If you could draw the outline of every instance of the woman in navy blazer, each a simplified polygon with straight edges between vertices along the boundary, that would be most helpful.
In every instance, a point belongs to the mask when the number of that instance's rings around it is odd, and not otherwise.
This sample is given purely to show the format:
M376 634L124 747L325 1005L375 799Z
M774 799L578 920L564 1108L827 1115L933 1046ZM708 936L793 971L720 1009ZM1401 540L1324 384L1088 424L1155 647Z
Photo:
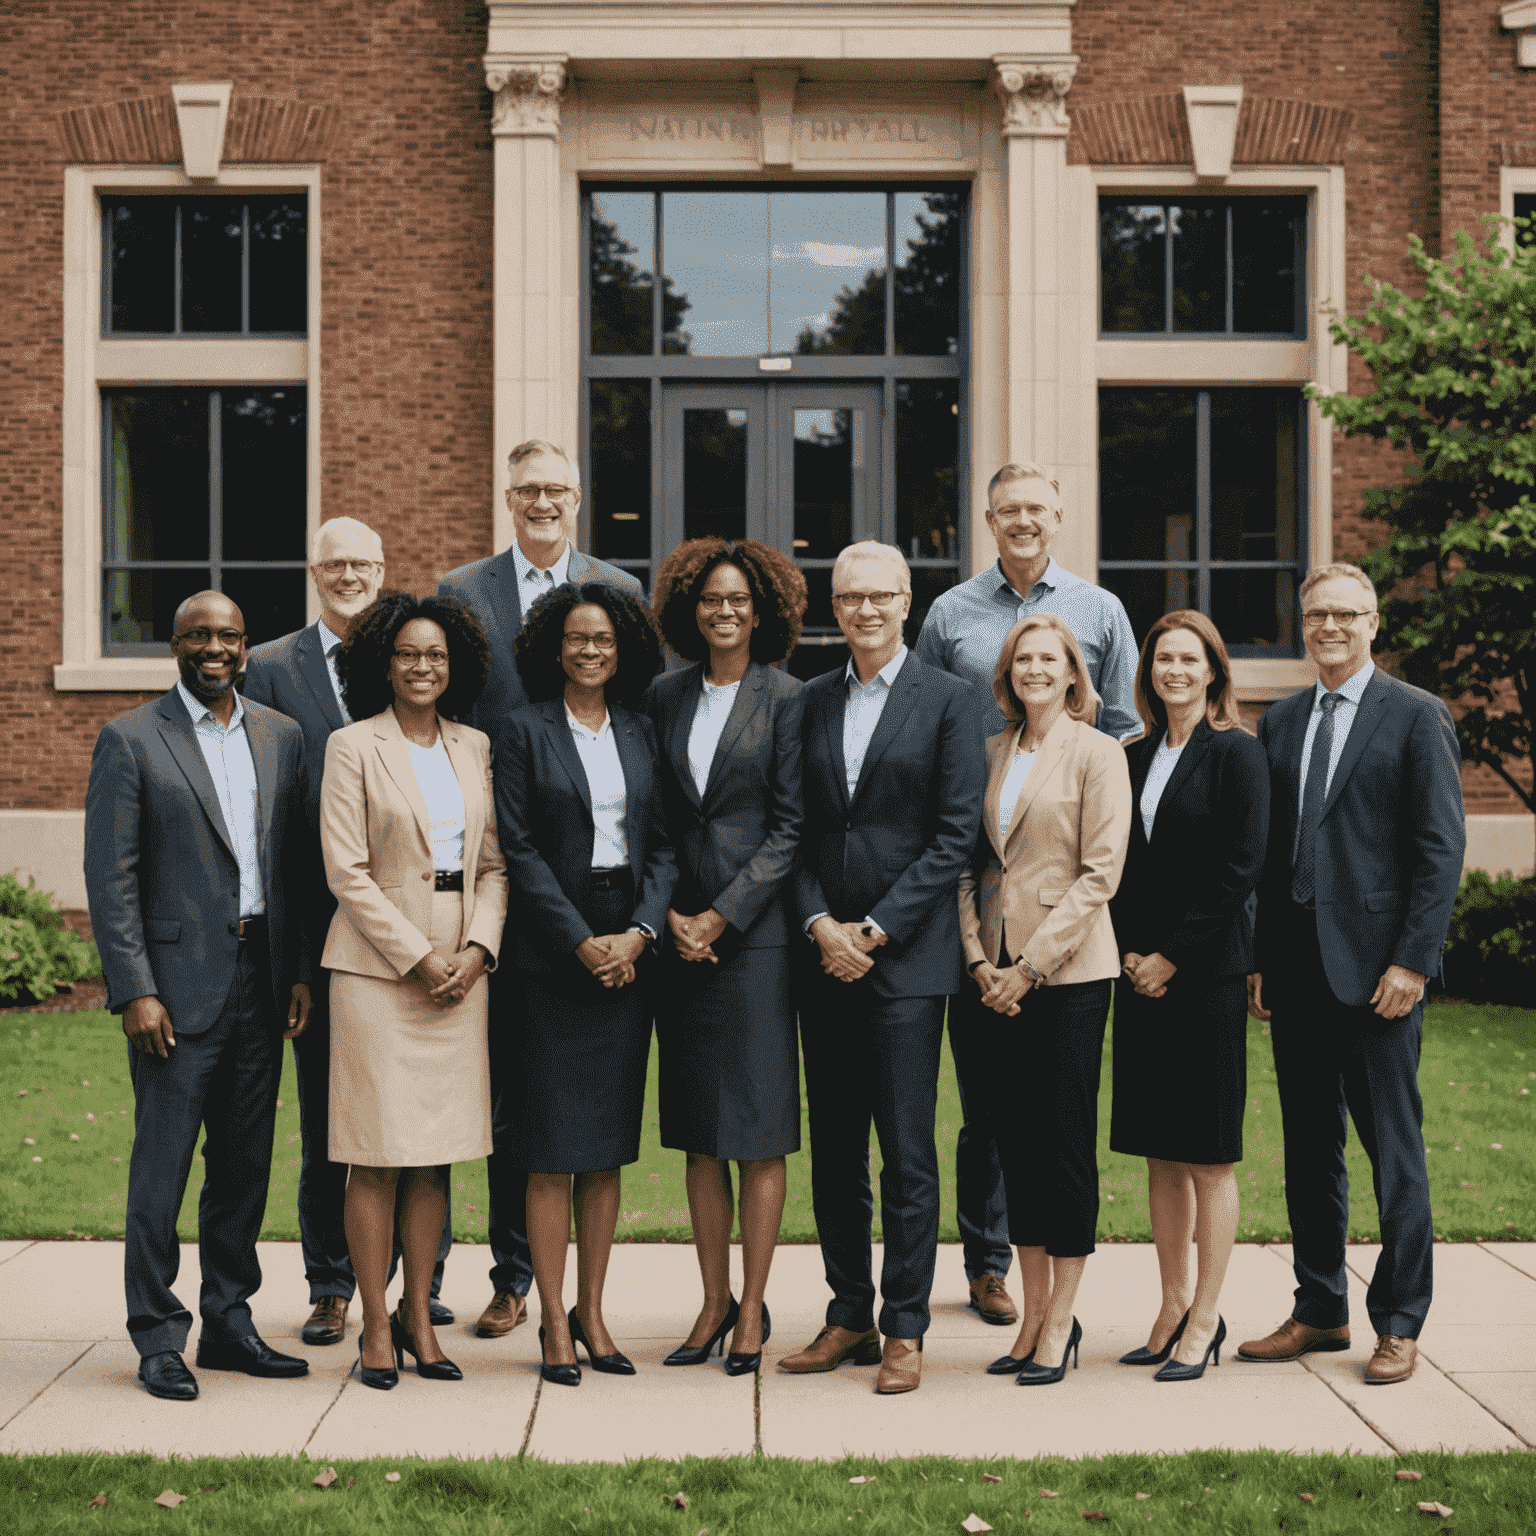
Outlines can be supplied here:
M1142 646L1135 696L1147 733L1128 750L1135 813L1125 871L1110 911L1124 967L1115 995L1111 1150L1147 1157L1151 1219L1162 1284L1162 1305L1146 1345L1122 1357L1121 1364L1160 1364L1157 1381L1196 1379L1225 1336L1217 1305L1238 1223L1238 1193L1234 1164L1241 1159L1246 1081L1246 977L1255 956L1249 903L1262 867L1268 831L1269 789L1266 753L1238 718L1228 650L1213 623L1198 611L1178 610L1156 621ZM1188 1259L1193 1235L1199 1275L1191 1291Z
M657 622L673 651L696 664L655 679L647 706L659 737L664 800L680 867L664 956L664 1007L659 1011L661 1144L686 1152L689 1207L704 1290L703 1306L686 1341L666 1359L669 1365L701 1364L734 1328L726 1371L736 1376L756 1371L770 1329L764 1295L787 1192L785 1155L801 1146L796 1014L791 995L788 948L792 925L783 905L803 822L801 775L802 683L774 667L798 640L807 597L805 580L791 560L762 543L709 538L686 541L660 567L655 590ZM730 1289L730 1236L734 1220L730 1159L739 1161L743 1283L739 1307Z
M509 1161L528 1170L527 1231L541 1306L544 1380L578 1385L575 1344L584 1343L593 1369L633 1375L633 1364L617 1352L602 1317L603 1284L619 1211L621 1166L637 1160L650 1038L650 1016L641 982L648 946L664 928L677 873L659 792L654 728L637 707L661 663L659 639L644 604L616 587L590 582L558 587L534 603L516 643L516 666L532 703L509 716L494 750L493 780L510 896L505 948L516 971L517 1009L492 1025L514 1031L511 1053L522 1065L510 1122ZM571 1216L573 1175L579 1295L569 1315L561 1310Z

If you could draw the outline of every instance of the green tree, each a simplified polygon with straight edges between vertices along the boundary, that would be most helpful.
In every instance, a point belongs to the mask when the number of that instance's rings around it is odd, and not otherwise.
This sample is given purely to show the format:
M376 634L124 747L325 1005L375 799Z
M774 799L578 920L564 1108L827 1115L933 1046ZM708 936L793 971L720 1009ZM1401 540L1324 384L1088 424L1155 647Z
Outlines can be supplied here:
M1515 221L1521 237L1512 254L1498 243L1495 218L1484 243L1459 230L1450 259L1436 259L1411 235L1408 255L1423 284L1419 296L1367 276L1371 300L1359 316L1334 316L1329 331L1370 367L1376 390L1363 397L1309 390L1322 412L1344 435L1383 439L1410 458L1403 482L1365 492L1365 514L1388 528L1387 541L1364 563L1383 594L1381 639L1406 679L1463 707L1458 724L1463 759L1488 765L1533 810L1536 806L1521 767L1531 758L1536 655L1536 311L1536 248L1526 244L1528 220Z

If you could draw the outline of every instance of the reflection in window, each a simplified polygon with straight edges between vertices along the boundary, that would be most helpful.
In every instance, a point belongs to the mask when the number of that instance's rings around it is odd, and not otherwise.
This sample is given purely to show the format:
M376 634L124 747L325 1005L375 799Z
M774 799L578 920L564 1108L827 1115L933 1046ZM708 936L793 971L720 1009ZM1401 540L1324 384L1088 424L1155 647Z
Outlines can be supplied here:
M794 417L794 548L797 559L832 559L853 539L853 471L864 466L864 412L855 408L815 410L796 409Z
M896 384L896 542L910 560L957 561L959 554L959 381L946 379L929 381L901 380Z
M907 355L954 355L959 351L961 255L964 197L960 191L894 193L896 250L906 252L896 265L894 305L895 353Z
M736 409L688 409L683 412L683 505L685 539L711 536L736 541L746 536L748 428L747 412Z
M649 193L603 193L593 193L590 204L589 251L591 350L596 355L648 355L652 352L653 312L654 196ZM640 256L643 268L629 258Z
M647 380L591 380L590 385L590 512L594 554L629 569L640 579L647 575L651 549L651 385Z
M1516 219L1525 219L1536 220L1536 193L1515 194L1513 201L1513 214ZM1514 232L1515 242L1522 246L1536 245L1536 228L1529 224L1523 227L1516 225Z

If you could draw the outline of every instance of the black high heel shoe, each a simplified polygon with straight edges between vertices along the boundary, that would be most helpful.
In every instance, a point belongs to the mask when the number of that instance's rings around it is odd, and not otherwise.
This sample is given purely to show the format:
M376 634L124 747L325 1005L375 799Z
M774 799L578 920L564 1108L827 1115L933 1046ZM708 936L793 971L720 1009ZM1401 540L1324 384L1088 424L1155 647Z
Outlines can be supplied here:
M392 1390L398 1383L399 1377L396 1367L376 1368L365 1366L362 1356L362 1345L360 1339L357 1366L363 1385L380 1390ZM397 1350L395 1356L397 1363L399 1359Z
M1024 1367L1033 1363L1035 1351L1031 1350L1027 1356L1020 1358L1005 1355L993 1361L985 1367L986 1374L998 1376L1005 1375L1015 1375Z
M568 1314L568 1323L573 1343L583 1345L588 1351L590 1368L602 1373L626 1375L635 1375L635 1367L628 1357L619 1352L598 1356L585 1334L574 1306Z
M735 1328L739 1315L739 1302L731 1295L726 1317L714 1334L701 1346L695 1348L685 1343L670 1353L662 1363L667 1366L689 1366L704 1363L718 1346L721 1354L725 1354L725 1341L728 1334Z
M414 1359L417 1376L431 1380L454 1381L462 1380L463 1373L455 1363L446 1358L430 1362L421 1359L415 1342L396 1310L390 1317L392 1340L396 1350L398 1365L403 1369L403 1355L408 1352Z
M1048 1367L1031 1361L1016 1376L1017 1385L1050 1384L1061 1382L1065 1377L1068 1356L1072 1356L1074 1368L1078 1366L1077 1353L1082 1336L1081 1325L1074 1316L1068 1342L1060 1366Z
M1170 1359L1153 1377L1153 1381L1181 1381L1199 1379L1204 1373L1207 1361L1214 1355L1214 1363L1219 1367L1220 1359L1220 1347L1226 1337L1226 1326L1223 1318L1219 1316L1217 1329L1199 1364L1186 1364Z
M1144 1346L1138 1348L1120 1357L1118 1363L1130 1366L1141 1366L1160 1365L1168 1359L1174 1347L1182 1337L1189 1320L1189 1312L1187 1311L1161 1351L1154 1353Z
M545 1329L540 1325L538 1335L541 1346L541 1357L540 1372L542 1380L554 1384L575 1387L581 1383L581 1370L579 1364L552 1365L542 1360L542 1354L545 1337Z
M771 1318L765 1301L761 1308L762 1334L759 1350L751 1353L739 1353L733 1350L727 1356L724 1369L727 1375L734 1376L756 1372L760 1367L762 1356L762 1345L766 1345L771 1336Z

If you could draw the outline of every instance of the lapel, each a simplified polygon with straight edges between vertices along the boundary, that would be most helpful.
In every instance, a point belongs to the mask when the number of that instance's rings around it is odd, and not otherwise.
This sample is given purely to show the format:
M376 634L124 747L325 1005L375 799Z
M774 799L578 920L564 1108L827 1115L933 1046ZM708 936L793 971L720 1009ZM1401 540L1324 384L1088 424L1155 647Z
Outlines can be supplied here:
M431 856L430 821L426 805L410 761L406 740L391 706L374 718L373 725L376 748L388 775L410 806L417 826L422 848Z
M1022 722L1009 726L1003 735L991 764L983 811L983 822L992 846L1000 859L1004 851L1000 834L1001 788L1014 754Z
M342 728L345 723L339 710L320 638L313 626L305 626L294 646L299 672L313 694L330 730L334 731Z
M702 695L702 682L705 666L701 661L680 674L680 704L673 714L668 731L666 749L674 777L686 796L696 808L702 808L702 802L695 784L688 758L689 737Z
M762 692L765 686L764 669L759 663L751 662L739 686L729 715L716 747L707 778L704 799L708 798L715 785L730 750L762 703ZM687 776L692 784L692 773Z
M593 825L592 799L590 787L578 752L572 739L563 697L545 702L542 707L546 734L556 756L577 790L586 812L588 826Z
M585 581L602 579L593 568L592 562L571 544L569 560L567 564L566 583L579 585Z
M1194 767L1209 749L1214 732L1206 719L1201 718L1180 754L1159 801L1159 816L1154 820L1153 841L1158 839L1158 826L1166 824L1161 814L1162 808L1170 803L1189 778ZM1139 818L1139 787L1136 791L1138 798L1133 800L1135 815ZM1156 742L1161 742L1167 732L1160 732ZM1149 751L1146 761L1149 767L1153 756ZM1157 749L1154 742L1152 753Z
M161 700L158 711L160 718L159 729L173 758L186 776L209 820L231 858L237 858L207 764L203 757L191 719L175 686Z
M1286 798L1285 811L1290 831L1294 838L1298 822L1301 760L1307 726L1315 699L1315 685L1310 684L1282 703L1295 702L1284 717L1283 735L1276 742L1276 756L1284 766L1282 780ZM1276 704L1272 709L1282 708ZM1272 815L1277 807L1272 807Z
M856 801L870 780L872 767L898 734L917 703L920 692L919 673L922 665L913 651L909 649L869 742L853 797Z
M639 834L645 823L643 797L650 778L650 767L642 730L637 717L628 710L609 705L610 720L625 781L625 838L630 864L638 886L642 872L642 838Z
M1059 769L1075 723L1064 711L1053 725L1042 743L1020 790L1010 823L1008 837L1003 852L1013 845L1022 830L1029 808L1045 783ZM1000 762L1001 773L1006 776L1014 745L1023 727L1023 722L1010 739L1008 758Z
M509 658L522 621L521 599L515 562L510 547L503 554L489 561L485 569L488 592L488 616L498 632L490 638L493 654L504 649Z
M1340 799L1344 785L1360 758L1370 738L1385 716L1391 701L1391 685L1378 665L1362 696L1345 742L1326 797L1321 819L1326 818Z
M280 752L269 722L255 713L258 707L245 700L244 724L256 778L258 795L257 812L258 858L262 871L273 868L269 859L271 827L277 787L282 775Z
M846 815L850 803L847 788L846 760L843 751L842 728L847 699L845 669L839 669L834 675L835 681L832 687L818 690L819 698L820 725L824 735L825 761L830 764L840 805Z
M444 719L439 716L439 728L451 765L460 786L465 808L465 822L463 859L467 879L472 879L484 826L484 796L477 791L482 782L475 759L458 723Z

